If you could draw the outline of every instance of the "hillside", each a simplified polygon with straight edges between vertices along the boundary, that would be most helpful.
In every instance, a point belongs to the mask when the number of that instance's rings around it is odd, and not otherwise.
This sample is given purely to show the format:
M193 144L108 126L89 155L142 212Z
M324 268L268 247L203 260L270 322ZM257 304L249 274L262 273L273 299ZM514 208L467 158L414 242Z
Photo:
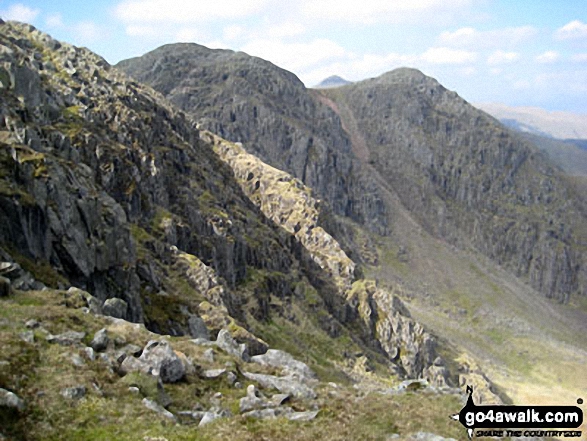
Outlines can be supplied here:
M266 164L239 145L201 128L158 93L117 71L93 52L57 41L27 24L0 22L0 219L0 437L32 440L83 439L227 439L287 438L292 439L383 439L393 434L402 439L437 439L435 435L458 437L462 431L445 416L460 407L459 383L476 384L477 399L500 401L497 392L473 360L442 350L436 337L413 318L400 298L401 286L381 286L364 276L334 237L321 224L324 219L336 225L346 225L327 212L313 190L296 177ZM331 163L337 172L344 160L323 146L317 160L302 170ZM310 105L330 126L341 122L326 105ZM332 138L351 148L344 132ZM352 174L355 159L346 161Z
M475 357L484 370L515 401L531 400L541 402L556 389L561 403L572 399L584 385L580 373L587 349L585 295L585 204L581 180L569 180L536 147L423 74L411 69L400 69L377 78L332 89L303 91L298 81L274 66L249 57L250 65L263 64L266 82L288 77L292 85L281 84L281 91L293 87L314 104L305 109L328 106L332 130L340 131L333 139L347 138L350 145L326 144L326 149L350 151L353 164L376 190L386 224L384 234L357 221L369 215L346 217L340 209L319 219L324 229L337 238L349 256L359 254L358 271L405 299L413 315L440 336L439 350L453 360L464 350ZM236 105L228 96L240 95L241 90L222 80L223 75L207 75L207 87L179 88L177 84L200 84L201 71L187 71L178 83L163 85L167 70L165 61L179 48L171 44L118 66L162 91L173 89L186 95L201 95L200 105L181 107L204 127L222 127L224 137L241 142L248 152L274 150L280 157L264 156L270 164L296 174L287 159L293 153L253 132L248 138L240 127L250 122L245 105ZM298 100L286 101L277 96L281 114L296 111L296 120L312 125L313 114L297 107ZM274 90L246 88L249 102L272 102ZM200 46L188 64L213 63ZM329 194L322 194L325 206L338 204ZM221 63L213 69L232 71L232 67ZM245 82L253 73L240 69ZM287 131L275 135L277 140L287 136ZM564 370L556 360L566 359ZM302 173L297 176L308 184ZM561 375L570 380L560 382ZM222 107L223 113L212 111Z

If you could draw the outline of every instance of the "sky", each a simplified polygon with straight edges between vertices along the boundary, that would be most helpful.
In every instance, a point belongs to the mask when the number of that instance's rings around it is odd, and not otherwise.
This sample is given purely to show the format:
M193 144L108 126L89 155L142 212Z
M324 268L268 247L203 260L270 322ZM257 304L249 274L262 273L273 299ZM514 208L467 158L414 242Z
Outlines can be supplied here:
M294 73L310 88L332 74L353 81L374 77L401 66L414 67L431 76L470 102L496 102L514 106L533 106L545 109L587 114L587 2L583 0L233 0L109 0L99 1L59 0L24 0L16 2L0 0L0 17L27 22L58 39L91 49L113 64L123 59L141 55L166 43L193 42L212 48L227 48L258 56Z

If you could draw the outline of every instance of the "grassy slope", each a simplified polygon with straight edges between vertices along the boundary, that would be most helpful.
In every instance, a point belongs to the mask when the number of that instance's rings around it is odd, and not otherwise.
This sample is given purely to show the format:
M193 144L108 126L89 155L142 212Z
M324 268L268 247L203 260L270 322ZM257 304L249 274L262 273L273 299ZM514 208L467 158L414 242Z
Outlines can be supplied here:
M0 300L0 344L3 349L0 358L0 386L13 390L27 402L27 410L21 415L1 413L3 434L17 439L38 440L101 439L135 440L147 437L163 437L168 440L220 440L224 439L247 440L272 439L312 440L316 439L335 440L353 439L382 440L394 433L404 435L420 431L425 431L464 440L464 432L459 425L447 418L448 414L460 410L461 404L457 396L411 392L396 396L386 396L339 384L336 388L321 382L317 389L320 412L316 420L307 423L291 422L283 419L269 420L252 420L237 416L219 420L203 428L190 425L176 425L165 420L143 406L141 402L143 395L134 395L128 391L129 384L142 384L140 379L121 378L108 370L101 360L88 361L80 368L71 363L72 354L81 353L81 349L46 343L43 331L35 330L35 343L24 343L18 335L26 330L24 323L34 317L49 331L54 334L69 330L83 330L88 334L84 340L87 345L93 333L102 327L108 327L111 338L123 339L128 343L144 345L148 340L159 337L133 325L112 325L108 319L85 314L81 310L65 308L63 292L49 290L41 292L18 292L10 298ZM214 393L223 392L222 405L238 415L238 399L246 394L244 390L231 388L224 380L205 380L192 374L186 381L164 387L173 400L170 411L191 409L197 403L208 409ZM216 349L215 363L207 362L201 357L205 348L194 345L185 338L167 337L176 350L182 351L202 369L216 368L228 365L251 371L264 371L257 365L238 362ZM68 401L60 395L61 389L83 384L88 390L86 397L78 401ZM291 405L298 410L308 410L313 403L294 401ZM146 384L140 391L147 396L152 392ZM98 385L100 393L92 385Z

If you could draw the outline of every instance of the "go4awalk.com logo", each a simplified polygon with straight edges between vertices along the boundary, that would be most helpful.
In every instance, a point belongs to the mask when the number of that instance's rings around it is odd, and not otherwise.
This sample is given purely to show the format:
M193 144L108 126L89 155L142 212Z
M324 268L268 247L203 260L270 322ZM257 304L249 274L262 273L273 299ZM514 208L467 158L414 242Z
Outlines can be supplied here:
M582 434L580 430L570 430L579 428L583 422L583 412L578 406L518 406L496 405L475 405L472 397L473 387L467 386L468 399L466 404L459 413L450 417L458 421L467 429L469 440L474 436L479 437L559 437L580 438ZM583 399L576 400L579 405L583 404Z

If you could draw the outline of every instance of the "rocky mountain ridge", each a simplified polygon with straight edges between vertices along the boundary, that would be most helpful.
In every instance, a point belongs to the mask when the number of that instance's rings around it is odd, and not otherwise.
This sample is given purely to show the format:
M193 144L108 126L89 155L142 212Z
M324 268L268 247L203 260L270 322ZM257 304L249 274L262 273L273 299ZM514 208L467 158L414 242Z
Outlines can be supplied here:
M573 190L559 177L560 173L532 146L416 69L398 69L376 78L333 89L305 92L301 83L274 66L243 54L222 52L222 57L200 47L167 45L139 58L120 62L119 67L163 92L207 128L216 129L231 141L242 141L249 151L258 152L271 165L287 170L317 191L337 216L349 216L360 225L367 225L371 232L387 235L394 208L383 196L389 187L420 223L433 235L463 248L473 247L522 278L544 295L565 303L572 294L584 295L587 281L584 260L584 218L571 202ZM313 154L313 146L301 144L292 152L287 141L291 129L280 124L284 114L295 114L299 136L311 137L306 125L321 120L310 109L332 109L325 127L333 138L321 135L325 151L335 152L338 166L342 156L357 174L328 162L323 155L313 156L312 164L324 164L325 176L342 172L351 177L345 181L326 177L321 184L299 170L289 158ZM264 121L272 126L273 136L258 135L257 124L244 103L236 104L233 97L246 94L249 102L262 103L268 108L280 102L279 111L265 114ZM329 232L340 241L346 251L361 249L354 235L337 222L329 224ZM342 201L353 201L340 195L359 193L376 196L376 201L364 200L350 212L337 205ZM236 71L248 85L237 88L227 80ZM177 63L181 63L183 74L174 82L167 79L172 66L174 75L178 75ZM274 86L260 90L250 87L258 82L271 82ZM253 66L263 65L264 78L260 80ZM188 97L198 97L199 105L190 105ZM300 96L309 104L299 107ZM231 67L224 57L230 58L236 67ZM295 89L297 99L288 94Z
M8 316L0 321L0 338L13 357L0 363L0 388L23 398L34 411L28 412L16 405L2 425L15 433L26 434L26 425L47 426L42 413L58 396L109 407L112 396L136 409L119 391L124 380L144 396L141 407L172 420L184 410L171 405L152 376L174 383L189 373L186 385L173 388L177 403L190 387L223 374L189 370L204 355L190 344L207 346L210 338L240 364L285 345L295 356L304 357L322 379L334 376L350 382L371 377L376 384L384 378L426 378L436 391L459 383L459 373L437 351L435 338L412 318L401 301L355 271L356 266L338 242L319 225L322 209L313 191L296 178L267 165L235 144L202 130L155 91L126 77L92 52L60 42L28 25L10 22L0 24L0 212L3 220L0 231L3 307ZM52 347L69 346L89 354L85 346L102 348L103 333L86 342L86 330L98 331L105 323L100 313L120 319L116 333L123 333L113 345L125 354L109 352L96 364ZM78 384L62 390L44 382L46 369L61 383L60 357L71 358L82 368ZM271 391L287 381L235 369L230 372ZM146 330L179 337L179 355L166 343L145 341ZM31 314L44 323L52 338L28 334L23 346L18 336L32 328ZM352 160L337 160L321 147L321 158L353 167ZM48 401L36 393L33 377L48 390ZM32 367L28 353L44 356L40 369ZM105 382L107 394L88 380L93 377ZM299 396L290 388L291 397L310 401L313 394ZM23 362L30 368L27 381L21 377ZM46 430L59 440L59 427ZM156 361L160 351L171 364ZM92 386L96 391L87 402L84 397ZM215 406L228 406L219 395ZM259 398L252 388L248 401ZM60 413L58 420L67 425L67 417ZM95 430L97 419L86 421Z

